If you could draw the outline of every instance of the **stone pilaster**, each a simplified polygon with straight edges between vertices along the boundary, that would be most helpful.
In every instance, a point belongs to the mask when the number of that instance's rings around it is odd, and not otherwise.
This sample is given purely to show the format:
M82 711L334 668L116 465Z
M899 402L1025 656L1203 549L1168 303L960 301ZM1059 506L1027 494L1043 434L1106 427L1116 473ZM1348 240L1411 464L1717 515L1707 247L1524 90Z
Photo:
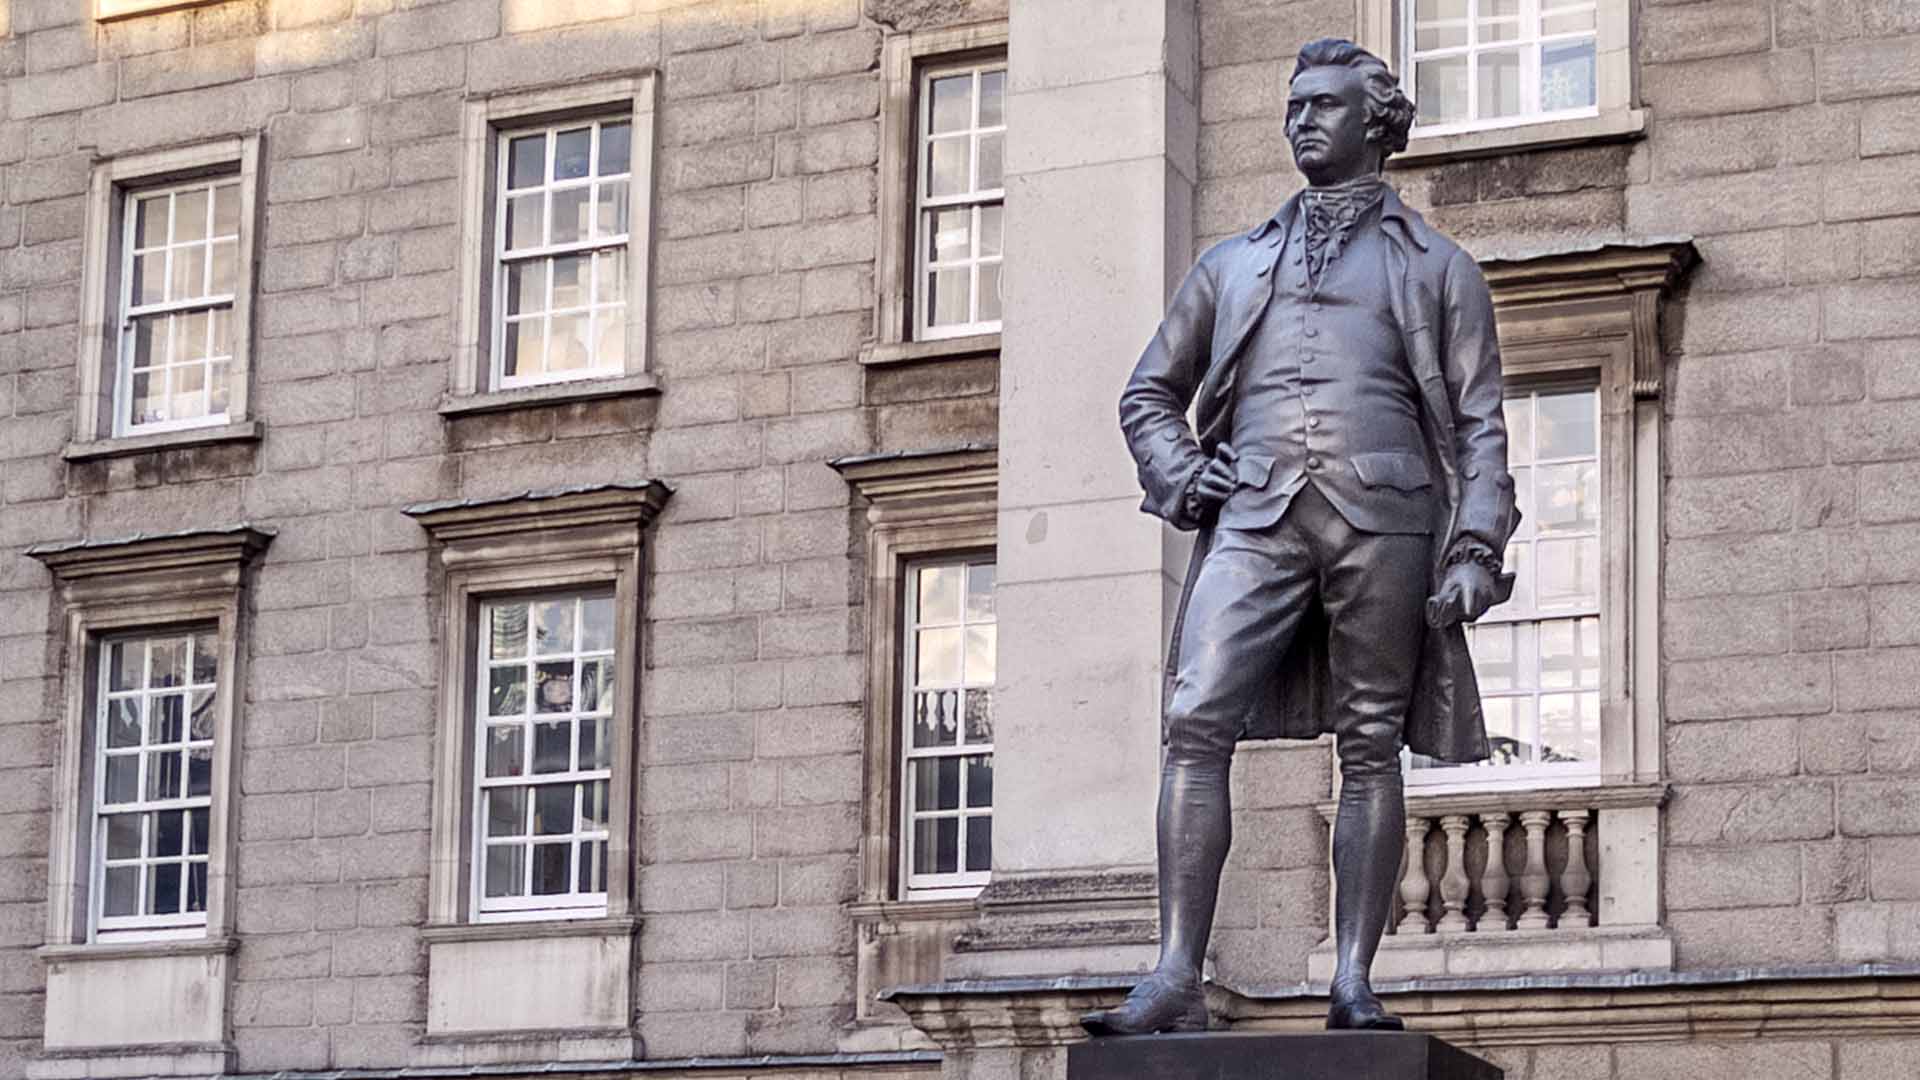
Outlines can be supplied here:
M1197 120L1197 37L1192 0L1064 0L1013 6L1011 13L1006 319L1000 403L999 678L997 693L995 879L982 898L985 917L949 962L953 977L1138 970L1154 956L1152 883L1161 657L1187 554L1187 541L1138 512L1139 489L1115 416L1120 388L1191 259Z

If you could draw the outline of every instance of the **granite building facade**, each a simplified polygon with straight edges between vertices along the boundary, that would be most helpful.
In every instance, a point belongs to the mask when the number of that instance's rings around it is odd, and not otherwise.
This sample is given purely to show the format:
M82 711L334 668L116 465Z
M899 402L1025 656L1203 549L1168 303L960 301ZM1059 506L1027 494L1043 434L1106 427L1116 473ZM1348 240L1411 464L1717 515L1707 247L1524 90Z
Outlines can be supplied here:
M1079 1010L1116 999L1153 957L1152 847L1160 660L1189 541L1142 515L1113 400L1173 287L1205 245L1240 239L1300 185L1278 129L1295 49L1314 36L1349 35L1394 61L1422 114L1388 181L1482 262L1499 312L1526 528L1506 554L1523 586L1473 633L1497 761L1465 770L1409 759L1409 857L1378 974L1393 1009L1525 1078L1785 1075L1855 1080L1920 1073L1920 421L1920 11L1896 0L401 0L9 0L0 61L0 1074L42 1077L604 1069L715 1076L1054 1077ZM1330 747L1243 746L1213 962L1216 1026L1317 1027L1328 973Z

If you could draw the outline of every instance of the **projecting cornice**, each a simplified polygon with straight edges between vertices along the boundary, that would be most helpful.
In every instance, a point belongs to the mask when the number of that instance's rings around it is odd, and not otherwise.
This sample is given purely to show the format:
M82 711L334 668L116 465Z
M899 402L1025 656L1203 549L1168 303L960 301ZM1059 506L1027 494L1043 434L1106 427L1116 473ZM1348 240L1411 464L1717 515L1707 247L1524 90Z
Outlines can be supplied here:
M440 557L445 567L524 563L559 557L632 556L640 547L642 533L663 508L673 489L659 480L588 485L524 492L511 495L420 503L402 509L441 544Z
M31 546L24 553L45 565L70 595L75 589L95 591L121 587L154 589L163 578L168 588L190 590L204 587L235 588L245 567L269 545L275 534L273 529L242 524L223 528L189 530L160 534L139 534L123 538L47 543Z
M987 443L969 443L954 447L846 456L828 462L870 505L870 518L876 520L938 507L940 512L951 516L957 504L976 502L991 510L997 491L997 447Z

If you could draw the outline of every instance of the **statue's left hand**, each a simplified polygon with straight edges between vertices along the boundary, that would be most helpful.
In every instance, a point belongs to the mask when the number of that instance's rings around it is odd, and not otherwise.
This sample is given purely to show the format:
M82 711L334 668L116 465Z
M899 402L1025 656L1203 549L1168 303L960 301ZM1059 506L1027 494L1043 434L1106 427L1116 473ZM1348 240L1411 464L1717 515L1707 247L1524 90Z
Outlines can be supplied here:
M1428 602L1428 621L1432 626L1441 627L1457 622L1474 622L1494 604L1495 582L1491 572L1477 562L1465 561L1449 566L1439 590Z

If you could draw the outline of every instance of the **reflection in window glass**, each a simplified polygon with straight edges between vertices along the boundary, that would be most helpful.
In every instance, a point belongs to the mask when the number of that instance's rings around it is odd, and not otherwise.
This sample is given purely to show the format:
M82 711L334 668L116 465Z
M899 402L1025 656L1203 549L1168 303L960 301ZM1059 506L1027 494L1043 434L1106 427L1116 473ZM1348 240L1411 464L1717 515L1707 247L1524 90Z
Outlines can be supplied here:
M1406 43L1411 62L1407 88L1417 105L1416 125L1429 134L1549 119L1559 115L1591 113L1597 102L1597 8L1595 0L1408 0L1411 13Z
M101 934L204 926L206 920L216 696L220 674L218 636L211 630L114 639L101 644L100 696L95 737L94 856L94 927Z
M992 751L993 734L991 693L995 676L996 629L993 598L995 567L991 561L955 560L914 565L909 571L904 635L908 652L902 669L906 686L903 811L905 819L903 857L908 894L930 895L945 889L973 889L986 882L991 865Z
M476 695L475 834L477 913L497 916L606 907L609 822L606 809L611 773L610 727L615 693L614 602L610 595L573 595L497 601L482 605L477 670L485 693Z
M1601 671L1601 554L1604 525L1600 497L1599 397L1595 388L1514 392L1505 403L1509 440L1509 462L1523 519L1505 554L1505 568L1517 576L1513 595L1467 629L1493 753L1491 762L1470 768L1497 776L1500 769L1524 767L1549 773L1595 772L1599 767ZM1438 764L1414 755L1413 769L1436 768Z
M929 70L921 78L916 197L917 217L915 307L916 337L947 337L998 330L1000 315L1000 291L1005 123L1002 105L1006 74L1004 61Z
M506 132L500 136L495 257L496 385L510 387L614 373L625 368L626 265L630 223L631 122L625 119L565 123L537 130Z

